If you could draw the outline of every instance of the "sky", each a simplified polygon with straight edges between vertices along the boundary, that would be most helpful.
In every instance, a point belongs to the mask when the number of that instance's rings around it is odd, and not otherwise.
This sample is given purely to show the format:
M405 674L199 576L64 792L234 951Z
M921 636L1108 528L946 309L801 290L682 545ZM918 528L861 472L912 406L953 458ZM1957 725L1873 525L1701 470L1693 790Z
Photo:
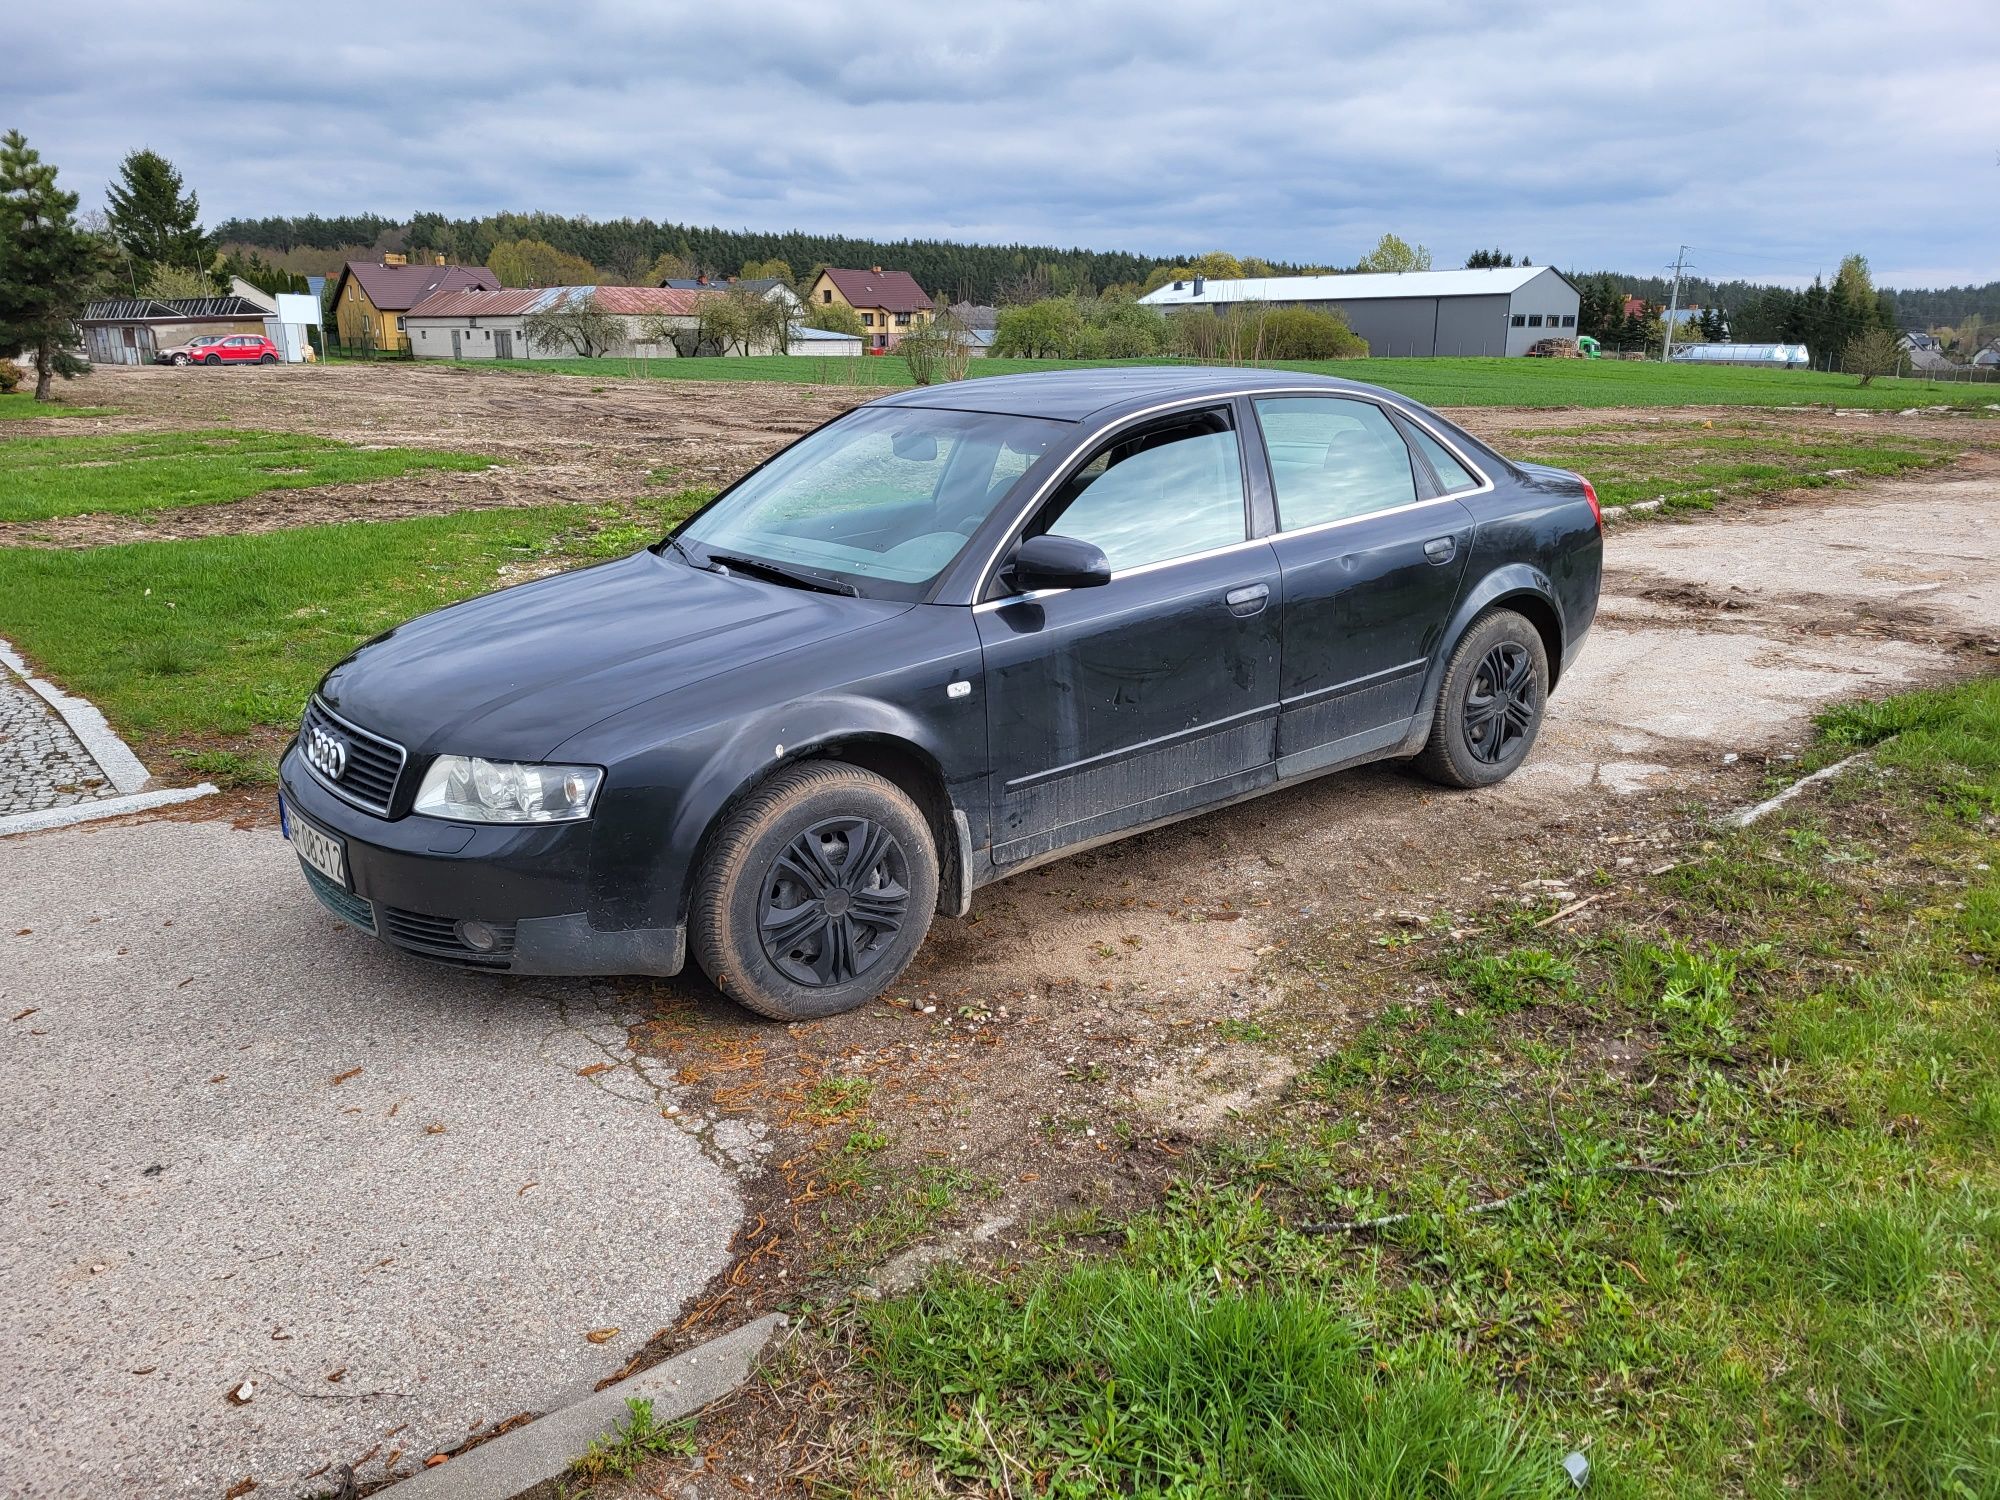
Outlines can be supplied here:
M211 225L232 215L536 211L749 228L1050 244L1173 255L1216 249L1306 264L1352 264L1386 230L1430 247L1440 268L1488 246L1566 269L1656 273L1684 242L1699 276L1799 283L1861 251L1880 285L1921 286L2000 280L2000 0L1325 0L1316 4L986 0L982 3L543 3L294 5L197 0L15 0L0 7L0 129L19 128L93 209L127 151L150 146L180 167Z

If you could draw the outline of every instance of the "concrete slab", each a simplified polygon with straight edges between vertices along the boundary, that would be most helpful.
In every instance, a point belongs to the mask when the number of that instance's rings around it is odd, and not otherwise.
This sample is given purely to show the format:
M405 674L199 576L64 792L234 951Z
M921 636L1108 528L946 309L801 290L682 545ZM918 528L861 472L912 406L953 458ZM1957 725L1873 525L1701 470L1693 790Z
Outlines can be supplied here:
M312 900L279 834L209 821L89 825L0 841L0 1292L0 1489L10 1496L215 1496L251 1477L260 1497L312 1494L314 1470L345 1460L367 1481L410 1472L481 1425L566 1405L623 1364L724 1263L739 1211L735 1171L710 1162L697 1138L662 1115L669 1085L621 1066L586 1077L578 1069L619 1057L629 1003L591 981L498 980L409 961L338 925Z

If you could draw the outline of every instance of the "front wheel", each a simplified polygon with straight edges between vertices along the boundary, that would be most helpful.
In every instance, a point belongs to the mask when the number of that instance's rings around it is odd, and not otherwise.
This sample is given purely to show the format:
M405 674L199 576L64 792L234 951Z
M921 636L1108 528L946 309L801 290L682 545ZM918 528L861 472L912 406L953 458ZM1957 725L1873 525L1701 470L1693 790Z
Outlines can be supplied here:
M186 367L190 362L189 356L184 353L176 353L171 358L171 363L175 366Z
M218 365L222 362L218 355L211 354L203 357L202 362L206 365Z
M1546 703L1549 675L1547 651L1539 632L1523 615L1497 607L1475 621L1454 649L1441 680L1429 741L1413 762L1420 773L1444 785L1465 788L1493 785L1511 774L1526 757L1537 735Z
M847 1011L882 993L905 969L926 935L937 897L937 858L925 817L897 786L874 773L832 762L811 762L779 772L728 816L702 866L692 900L690 933L695 959L721 991L754 1011L779 1020L806 1020Z

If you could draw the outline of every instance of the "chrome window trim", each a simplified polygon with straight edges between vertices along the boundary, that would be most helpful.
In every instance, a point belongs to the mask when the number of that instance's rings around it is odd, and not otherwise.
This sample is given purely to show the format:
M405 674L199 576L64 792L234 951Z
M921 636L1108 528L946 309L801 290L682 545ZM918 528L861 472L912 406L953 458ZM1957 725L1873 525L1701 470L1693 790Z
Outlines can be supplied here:
M396 752L397 766L391 782L389 803L380 804L364 801L347 789L321 775L316 767L301 753L300 758L315 781L328 791L351 805L370 813L387 818L408 766L408 749L398 743L347 720L331 709L315 691L309 698L309 708L319 712L347 731Z
M1307 387L1297 388L1275 387L1229 390L1173 399L1108 420L1086 435L1077 451L1088 457L1106 436L1151 417L1181 409L1196 409L1247 398L1254 404L1257 399L1308 396L1326 399L1366 401L1421 428L1481 482L1473 488L1456 490L1394 509L1400 511L1445 500L1457 500L1493 491L1498 486L1482 465L1473 462L1459 446L1410 409L1366 392ZM983 602L981 597L994 580L998 565L1021 527L1034 515L1058 481L1072 471L1066 465L1045 478L1003 531L1003 539L982 565L971 603L976 611L1020 602L1063 590L1048 590ZM1310 533L1396 512L1385 510L1289 530L1281 527L1266 537L1251 538L1224 550ZM1113 579L1165 567L1217 554L1214 550L1161 561L1111 575Z

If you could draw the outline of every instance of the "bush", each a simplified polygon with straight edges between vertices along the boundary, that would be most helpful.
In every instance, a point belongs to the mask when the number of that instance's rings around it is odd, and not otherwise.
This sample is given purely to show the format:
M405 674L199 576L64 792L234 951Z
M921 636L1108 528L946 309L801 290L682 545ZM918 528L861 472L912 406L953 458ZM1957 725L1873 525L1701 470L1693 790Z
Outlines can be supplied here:
M1306 360L1360 358L1368 356L1369 347L1340 314L1299 307L1282 307L1268 310L1263 317L1263 358L1279 360Z
M22 370L11 358L0 358L0 394L9 394L18 390L22 377Z
M1175 314L1170 322L1172 343L1177 351L1203 360L1251 361L1362 358L1369 353L1368 346L1340 314L1301 307L1270 307L1258 304L1231 305L1218 312L1192 308Z
M903 336L896 343L895 352L904 358L916 384L922 385L961 380L968 372L973 346L968 330L960 320L948 312L942 312Z
M1085 325L1081 309L1072 298L1050 298L1023 306L1003 308L999 311L993 352L998 355L1032 358L1074 358L1078 339Z

